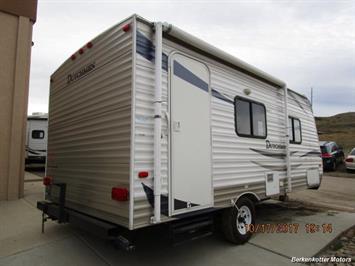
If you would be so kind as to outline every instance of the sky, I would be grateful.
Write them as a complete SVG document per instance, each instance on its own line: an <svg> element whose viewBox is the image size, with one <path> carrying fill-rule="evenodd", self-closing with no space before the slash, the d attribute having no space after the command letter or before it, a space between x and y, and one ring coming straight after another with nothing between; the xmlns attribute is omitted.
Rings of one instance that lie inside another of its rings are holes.
<svg viewBox="0 0 355 266"><path fill-rule="evenodd" d="M60 0L39 0L37 19L33 29L33 40L28 114L35 112L48 112L49 82L50 76L67 58L90 40L108 28L135 13L151 21L168 22L254 66L286 82L290 88L309 97L313 87L313 109L316 116L329 116L344 112L355 111L355 0L314 1L310 0L279 1L195 1L150 1Z"/></svg>

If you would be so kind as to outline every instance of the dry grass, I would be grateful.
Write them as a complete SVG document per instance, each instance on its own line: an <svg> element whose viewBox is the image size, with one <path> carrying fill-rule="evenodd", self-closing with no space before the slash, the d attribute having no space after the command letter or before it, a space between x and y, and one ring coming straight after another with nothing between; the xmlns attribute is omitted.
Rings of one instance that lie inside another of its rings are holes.
<svg viewBox="0 0 355 266"><path fill-rule="evenodd" d="M339 145L343 147L345 155L347 155L351 150L351 149L355 147L355 112L347 112L349 113L344 113L329 117L316 117L316 122L320 140L329 141L335 141Z"/></svg>

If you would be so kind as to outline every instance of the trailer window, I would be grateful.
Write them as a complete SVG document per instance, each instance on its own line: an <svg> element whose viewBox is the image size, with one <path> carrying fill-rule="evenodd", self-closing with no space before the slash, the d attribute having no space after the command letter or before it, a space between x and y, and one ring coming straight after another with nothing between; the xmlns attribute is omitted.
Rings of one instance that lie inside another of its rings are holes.
<svg viewBox="0 0 355 266"><path fill-rule="evenodd" d="M240 97L235 97L235 129L238 136L246 137L265 138L267 134L266 121L266 110L263 104L248 100Z"/></svg>
<svg viewBox="0 0 355 266"><path fill-rule="evenodd" d="M35 139L43 139L45 134L43 130L33 130L32 133L32 138Z"/></svg>
<svg viewBox="0 0 355 266"><path fill-rule="evenodd" d="M301 123L299 119L293 117L289 117L289 137L290 143L299 144L302 142L302 136L301 127Z"/></svg>

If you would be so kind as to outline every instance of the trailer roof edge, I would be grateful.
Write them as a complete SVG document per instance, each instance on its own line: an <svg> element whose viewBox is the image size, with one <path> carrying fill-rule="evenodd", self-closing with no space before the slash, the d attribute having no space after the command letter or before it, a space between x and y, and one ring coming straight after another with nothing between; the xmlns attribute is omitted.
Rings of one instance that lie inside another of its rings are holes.
<svg viewBox="0 0 355 266"><path fill-rule="evenodd" d="M286 83L279 79L270 75L263 71L237 58L232 55L227 53L220 49L211 45L204 41L182 30L175 26L171 25L166 33L167 34L188 44L208 54L212 57L217 58L230 64L231 64L243 72L257 78L277 86L278 87L282 87L286 86Z"/></svg>
<svg viewBox="0 0 355 266"><path fill-rule="evenodd" d="M287 86L285 82L259 69L216 47L190 34L171 24L165 23L165 29L164 33L165 37L169 37L174 40L181 42L182 45L192 48L200 53L204 54L219 61L221 61L225 64L235 68L242 72L267 83L274 86L282 88L282 87ZM155 23L151 22L138 15L136 15L136 19L151 26Z"/></svg>

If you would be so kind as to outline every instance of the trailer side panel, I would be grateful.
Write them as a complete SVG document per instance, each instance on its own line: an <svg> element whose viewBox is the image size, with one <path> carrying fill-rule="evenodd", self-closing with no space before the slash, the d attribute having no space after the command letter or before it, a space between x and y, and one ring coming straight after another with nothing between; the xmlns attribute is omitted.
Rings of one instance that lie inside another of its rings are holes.
<svg viewBox="0 0 355 266"><path fill-rule="evenodd" d="M51 77L49 121L47 176L51 176L55 183L67 183L66 207L112 222L128 227L129 223L129 201L116 201L111 198L111 191L113 187L117 187L129 189L130 161L132 66L132 31L124 31L121 26L131 22L131 19L109 29L86 45L62 65ZM47 199L56 200L56 193L53 186L47 189Z"/></svg>

